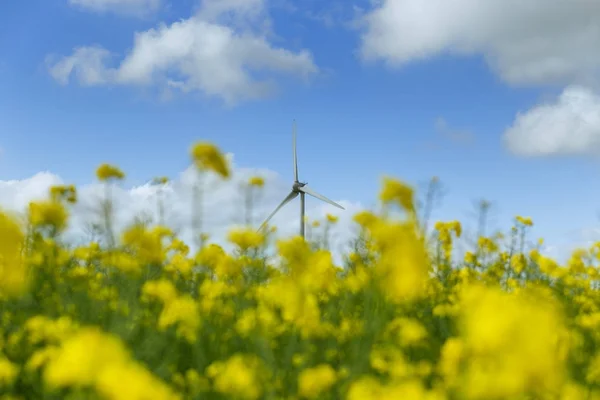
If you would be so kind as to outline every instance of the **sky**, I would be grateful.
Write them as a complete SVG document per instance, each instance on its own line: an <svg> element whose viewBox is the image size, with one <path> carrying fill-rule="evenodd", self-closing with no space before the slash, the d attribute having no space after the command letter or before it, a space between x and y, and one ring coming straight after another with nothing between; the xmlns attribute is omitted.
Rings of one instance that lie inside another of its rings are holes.
<svg viewBox="0 0 600 400"><path fill-rule="evenodd" d="M222 236L228 224L239 220L239 183L256 173L267 177L267 186L254 212L258 223L288 194L293 178L291 144L292 120L297 120L300 178L314 189L347 207L344 212L309 198L306 211L310 218L321 218L330 211L341 217L335 234L341 244L351 236L353 214L376 203L382 175L394 176L419 188L433 176L439 176L446 190L433 219L463 221L467 229L474 226L473 202L484 197L494 204L490 229L507 229L516 215L532 216L535 224L531 237L545 237L548 253L562 258L570 249L600 239L598 188L600 140L600 3L595 0L453 0L295 0L34 0L0 2L0 207L22 211L31 200L45 196L49 185L61 182L79 185L84 203L74 210L74 224L81 226L100 190L95 182L94 169L103 162L119 165L128 175L117 195L121 206L120 221L123 226L141 211L155 213L156 189L146 183L154 177L166 175L174 181L169 191L169 221L183 226L189 218L189 147L199 139L213 142L229 155L234 171L233 179L219 183L204 205L207 228ZM284 235L297 232L298 203L289 204L274 221Z"/></svg>

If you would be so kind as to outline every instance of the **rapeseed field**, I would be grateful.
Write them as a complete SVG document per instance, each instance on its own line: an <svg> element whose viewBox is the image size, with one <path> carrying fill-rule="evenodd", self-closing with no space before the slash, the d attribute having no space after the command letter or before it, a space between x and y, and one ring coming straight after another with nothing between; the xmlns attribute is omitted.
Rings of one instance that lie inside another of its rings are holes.
<svg viewBox="0 0 600 400"><path fill-rule="evenodd" d="M452 249L463 228L457 221L435 223L433 237L425 237L412 188L395 179L385 178L380 192L381 212L359 212L354 218L362 231L341 265L335 265L326 242L310 243L299 237L278 241L274 228L260 234L253 228L231 230L229 240L236 250L228 252L203 235L195 252L166 226L137 223L118 235L112 233L111 185L126 175L115 166L101 165L96 175L107 187L103 206L106 238L76 248L60 239L68 225L70 206L78 200L75 186L51 187L48 200L31 203L25 216L0 212L0 391L2 399L113 399L117 400L208 399L336 399L359 400L417 399L600 399L600 311L599 270L600 244L575 252L565 266L524 245L531 219L517 216L513 229L505 235L480 236L475 247L458 262ZM231 171L218 147L199 142L190 153L198 170L227 179ZM265 182L258 176L248 182L249 190L260 191ZM326 229L336 223L337 217L331 214L322 223ZM268 256L267 248L276 247L277 258ZM402 218L397 217L390 210L403 210ZM207 187L200 197L211 195Z"/></svg>

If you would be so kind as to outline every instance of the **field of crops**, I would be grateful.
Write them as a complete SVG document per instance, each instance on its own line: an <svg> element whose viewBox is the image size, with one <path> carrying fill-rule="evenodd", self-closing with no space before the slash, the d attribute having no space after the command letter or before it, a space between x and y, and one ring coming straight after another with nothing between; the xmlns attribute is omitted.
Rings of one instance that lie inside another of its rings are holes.
<svg viewBox="0 0 600 400"><path fill-rule="evenodd" d="M274 229L260 235L255 228L231 230L229 238L236 250L230 253L204 239L195 253L166 226L136 224L119 235L111 234L110 186L125 176L117 167L102 165L96 176L106 184L105 235L100 242L73 248L60 239L68 224L69 207L78 200L75 187L52 187L48 200L31 203L25 217L0 212L0 399L337 399L360 400L409 399L600 399L600 302L597 264L600 246L575 252L567 265L561 265L523 244L532 220L517 216L514 228L504 236L479 237L476 246L458 263L453 256L453 242L462 234L460 222L436 222L433 237L426 240L416 210L413 190L398 180L385 179L380 194L381 212L361 212L354 217L363 230L342 265L334 265L326 241L310 244L299 237L277 241ZM202 142L193 148L192 159L203 174L216 174L227 180L230 171L219 149ZM256 176L247 185L259 191L264 182ZM267 257L267 248L275 246L279 258ZM336 224L336 217L330 214L322 225ZM403 218L392 217L390 210L403 210Z"/></svg>

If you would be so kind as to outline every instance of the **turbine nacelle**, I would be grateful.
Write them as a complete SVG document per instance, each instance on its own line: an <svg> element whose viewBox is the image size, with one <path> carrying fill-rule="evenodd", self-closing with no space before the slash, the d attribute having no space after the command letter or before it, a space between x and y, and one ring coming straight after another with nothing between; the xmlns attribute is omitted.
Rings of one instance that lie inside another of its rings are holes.
<svg viewBox="0 0 600 400"><path fill-rule="evenodd" d="M307 185L307 181L306 183L300 182L296 182L293 184L292 191L295 192L301 192L301 188Z"/></svg>

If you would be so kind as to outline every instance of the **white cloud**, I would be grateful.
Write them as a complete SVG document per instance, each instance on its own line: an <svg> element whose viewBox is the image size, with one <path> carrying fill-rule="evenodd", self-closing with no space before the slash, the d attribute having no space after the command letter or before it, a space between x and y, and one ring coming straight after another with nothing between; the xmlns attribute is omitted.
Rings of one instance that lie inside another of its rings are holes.
<svg viewBox="0 0 600 400"><path fill-rule="evenodd" d="M65 57L56 62L52 57L48 59L48 64L50 65L49 72L52 77L61 84L66 85L69 81L70 76L73 74L82 85L87 86L92 86L105 84L111 82L114 78L114 71L106 68L105 65L110 56L110 52L100 47L94 46L82 47L75 48L72 56Z"/></svg>
<svg viewBox="0 0 600 400"><path fill-rule="evenodd" d="M506 146L513 153L524 156L579 155L600 155L600 96L583 87L572 86L565 89L556 102L538 105L524 113L519 113L510 128L505 131L503 139Z"/></svg>
<svg viewBox="0 0 600 400"><path fill-rule="evenodd" d="M453 127L449 126L448 122L442 117L438 117L435 122L435 128L438 133L443 137L448 140L452 142L464 144L471 144L474 142L475 138L472 132L468 130L462 129L457 129Z"/></svg>
<svg viewBox="0 0 600 400"><path fill-rule="evenodd" d="M243 223L243 202L238 185L256 173L265 178L266 184L254 210L254 225L258 226L286 196L291 188L291 184L284 180L275 172L268 170L253 170L233 167L233 178L224 182L211 175L205 182L207 188L203 210L203 231L211 233L211 241L224 244L227 232L234 225ZM166 224L177 231L186 242L192 243L192 185L195 179L195 170L191 168L183 172L166 187L163 193L166 206L165 215ZM47 197L48 188L53 185L65 183L60 177L45 171L27 179L11 181L0 181L0 207L12 211L23 212L30 201ZM157 187L148 184L131 188L115 188L113 195L116 209L115 228L119 231L132 222L135 217L145 215L157 220L158 211L157 202ZM347 201L338 201L347 209L343 211L309 197L307 201L307 215L311 220L324 218L328 212L339 216L339 221L331 233L332 250L338 259L344 246L354 235L352 218L361 208L360 204ZM88 228L97 218L98 205L104 194L101 184L93 183L78 188L79 200L72 210L71 225L64 237L68 240L90 240ZM278 237L287 237L297 234L299 225L299 202L297 199L280 210L270 223L278 227Z"/></svg>
<svg viewBox="0 0 600 400"><path fill-rule="evenodd" d="M161 6L161 0L69 0L69 3L74 6L84 9L100 13L111 12L128 15L136 15L138 16L147 15L156 11Z"/></svg>
<svg viewBox="0 0 600 400"><path fill-rule="evenodd" d="M204 20L229 24L241 23L247 21L256 23L266 18L266 0L203 0L199 11L198 16Z"/></svg>
<svg viewBox="0 0 600 400"><path fill-rule="evenodd" d="M73 75L80 84L89 86L111 84L122 85L155 86L179 89L184 92L199 91L209 96L219 97L229 104L244 100L264 97L273 93L276 87L274 75L279 74L308 78L318 71L310 53L305 50L297 52L272 46L264 34L249 28L258 26L260 21L265 22L263 0L227 0L220 2L210 0L204 2L197 15L168 25L162 24L156 28L134 34L133 47L117 66L111 66L109 52L101 47L93 46L76 48L72 54L58 60L48 59L50 73L59 83L67 84Z"/></svg>
<svg viewBox="0 0 600 400"><path fill-rule="evenodd" d="M392 65L397 66L447 53L462 55L482 54L492 67L505 80L511 84L588 83L595 80L600 69L600 54L597 50L600 42L600 7L597 0L454 0L379 0L374 10L365 16L361 48L361 55L367 60L382 59Z"/></svg>

